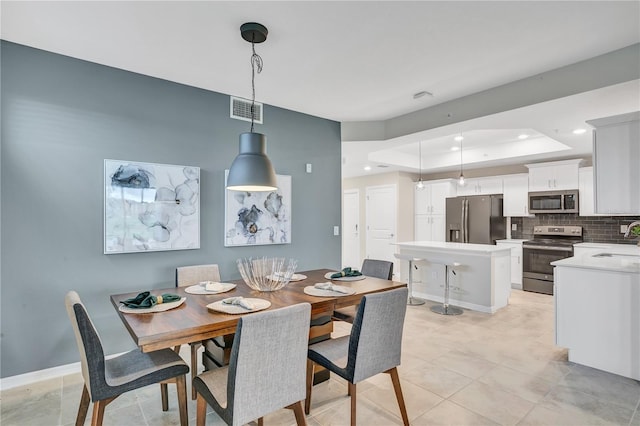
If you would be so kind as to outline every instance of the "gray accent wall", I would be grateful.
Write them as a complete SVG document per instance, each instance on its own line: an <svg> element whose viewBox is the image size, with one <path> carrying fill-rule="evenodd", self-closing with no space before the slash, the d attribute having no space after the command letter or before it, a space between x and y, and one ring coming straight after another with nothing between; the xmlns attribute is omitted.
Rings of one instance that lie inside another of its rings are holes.
<svg viewBox="0 0 640 426"><path fill-rule="evenodd" d="M224 202L224 172L238 153L238 135L249 130L249 123L229 118L229 96L75 59L3 41L1 48L1 235L1 332L0 339L1 377L7 377L79 361L78 351L64 305L64 296L69 289L78 291L91 315L109 355L136 347L108 299L110 294L172 287L177 266L218 262L223 280L240 278L234 261L239 257L274 256L298 258L299 270L340 267L341 257L340 236L333 236L333 225L340 225L341 183L340 123L265 105L263 125L256 125L256 130L267 135L267 152L278 174L292 175L292 243L288 245L224 248L223 240ZM103 160L114 159L201 167L201 249L193 250L103 255ZM313 174L305 174L305 163L313 163Z"/></svg>

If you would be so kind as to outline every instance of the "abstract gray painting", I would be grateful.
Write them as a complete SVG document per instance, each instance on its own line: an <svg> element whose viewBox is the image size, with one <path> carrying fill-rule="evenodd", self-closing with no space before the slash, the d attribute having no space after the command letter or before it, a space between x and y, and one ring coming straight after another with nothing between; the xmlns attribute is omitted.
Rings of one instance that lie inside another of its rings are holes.
<svg viewBox="0 0 640 426"><path fill-rule="evenodd" d="M114 160L104 160L104 169L105 196L104 205L104 254L171 250L196 249L200 247L199 229L200 225L200 167L170 165Z"/></svg>
<svg viewBox="0 0 640 426"><path fill-rule="evenodd" d="M282 244L291 244L291 176L277 175L278 190L270 192L254 192L232 191L226 190L225 205L225 247L236 246Z"/></svg>

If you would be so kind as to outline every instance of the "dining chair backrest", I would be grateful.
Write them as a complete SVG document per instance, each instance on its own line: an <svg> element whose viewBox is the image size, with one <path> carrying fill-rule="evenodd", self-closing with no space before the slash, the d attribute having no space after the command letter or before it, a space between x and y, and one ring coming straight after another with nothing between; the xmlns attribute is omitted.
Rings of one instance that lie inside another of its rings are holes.
<svg viewBox="0 0 640 426"><path fill-rule="evenodd" d="M371 277L383 279L388 280L392 280L393 270L393 262L381 260L373 259L364 259L361 270L362 274Z"/></svg>
<svg viewBox="0 0 640 426"><path fill-rule="evenodd" d="M207 264L203 265L185 266L176 268L176 287L181 287L194 285L204 281L212 281L219 282L221 281L218 264Z"/></svg>
<svg viewBox="0 0 640 426"><path fill-rule="evenodd" d="M408 291L405 287L399 289L391 290L367 295L363 297L354 320L350 337L347 365L347 372L352 378L351 383L356 383L400 365L403 326L405 317Z"/></svg>
<svg viewBox="0 0 640 426"><path fill-rule="evenodd" d="M242 425L279 409L305 399L306 395L305 380L311 306L307 302L279 309L261 312L241 317L238 324L230 358L227 391L227 409L232 410L233 425Z"/></svg>
<svg viewBox="0 0 640 426"><path fill-rule="evenodd" d="M103 347L99 336L77 292L71 290L65 297L65 303L68 315L71 321L80 355L81 366L82 374L91 398L102 399L100 394L100 388L105 382L105 360Z"/></svg>

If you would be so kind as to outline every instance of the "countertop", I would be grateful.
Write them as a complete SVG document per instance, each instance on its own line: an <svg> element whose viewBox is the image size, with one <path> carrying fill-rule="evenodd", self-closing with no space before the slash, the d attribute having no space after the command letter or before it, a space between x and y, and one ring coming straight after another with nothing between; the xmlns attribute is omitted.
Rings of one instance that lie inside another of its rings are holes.
<svg viewBox="0 0 640 426"><path fill-rule="evenodd" d="M591 249L602 249L601 253L602 252L621 253L636 254L640 254L640 247L635 244L621 244L599 243L593 243L589 242L587 243L580 243L574 244L574 247L580 248Z"/></svg>
<svg viewBox="0 0 640 426"><path fill-rule="evenodd" d="M520 244L526 241L528 241L531 239L502 239L500 240L496 240L496 242L511 243L516 243Z"/></svg>
<svg viewBox="0 0 640 426"><path fill-rule="evenodd" d="M497 254L508 253L510 256L510 248L505 246L500 246L485 244L458 243L452 242L420 241L411 241L397 243L395 244L401 248L437 250L442 251L461 252L476 253Z"/></svg>
<svg viewBox="0 0 640 426"><path fill-rule="evenodd" d="M589 250L588 253L552 262L551 265L586 269L605 270L620 272L640 274L640 247L633 245L612 244L590 243L580 243L575 246L579 247L598 250ZM597 257L601 253L611 253L615 256L609 257ZM619 254L619 256L614 255Z"/></svg>

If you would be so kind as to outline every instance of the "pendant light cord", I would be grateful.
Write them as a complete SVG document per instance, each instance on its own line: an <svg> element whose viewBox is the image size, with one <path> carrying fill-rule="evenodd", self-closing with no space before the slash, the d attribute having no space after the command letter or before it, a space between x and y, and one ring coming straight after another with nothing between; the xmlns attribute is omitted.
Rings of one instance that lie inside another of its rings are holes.
<svg viewBox="0 0 640 426"><path fill-rule="evenodd" d="M420 176L419 180L422 181L422 163L421 146L422 142L420 140L419 145L419 162L420 172Z"/></svg>
<svg viewBox="0 0 640 426"><path fill-rule="evenodd" d="M463 165L462 148L462 138L460 141L460 176L463 176Z"/></svg>
<svg viewBox="0 0 640 426"><path fill-rule="evenodd" d="M254 127L254 121L255 113L254 115L255 99L255 79L256 67L257 69L257 73L261 73L263 67L263 63L262 59L255 51L255 44L252 38L252 54L251 58L252 72L252 93L251 116L251 133L253 133Z"/></svg>

